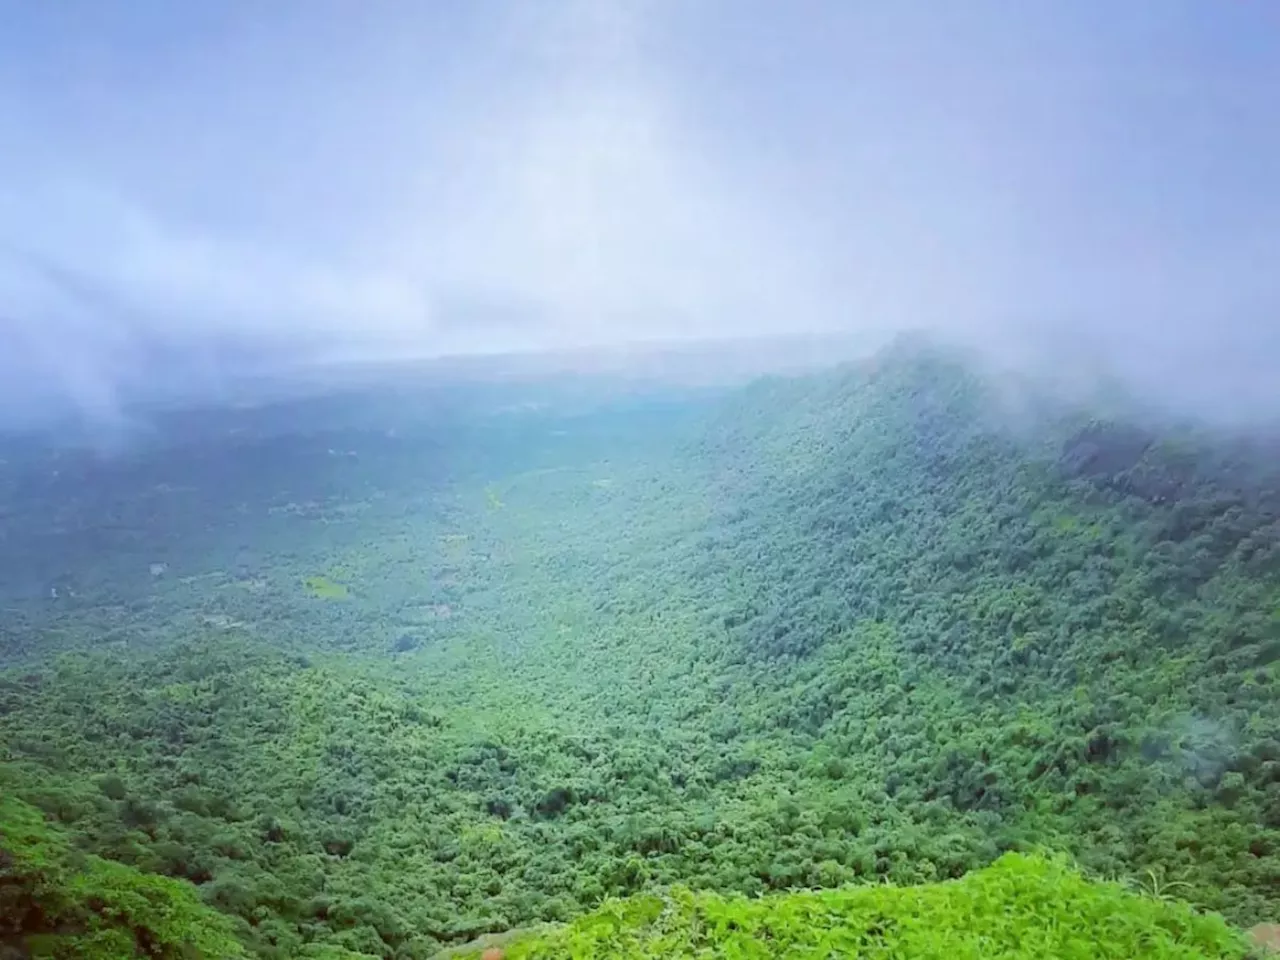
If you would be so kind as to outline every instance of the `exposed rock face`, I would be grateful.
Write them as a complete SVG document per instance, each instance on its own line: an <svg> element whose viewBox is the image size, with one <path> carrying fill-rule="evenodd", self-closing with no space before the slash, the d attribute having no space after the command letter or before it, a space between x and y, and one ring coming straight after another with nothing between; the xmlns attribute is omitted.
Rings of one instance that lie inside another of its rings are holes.
<svg viewBox="0 0 1280 960"><path fill-rule="evenodd" d="M1249 930L1247 935L1253 946L1262 952L1266 956L1280 955L1280 924L1274 923L1257 924Z"/></svg>

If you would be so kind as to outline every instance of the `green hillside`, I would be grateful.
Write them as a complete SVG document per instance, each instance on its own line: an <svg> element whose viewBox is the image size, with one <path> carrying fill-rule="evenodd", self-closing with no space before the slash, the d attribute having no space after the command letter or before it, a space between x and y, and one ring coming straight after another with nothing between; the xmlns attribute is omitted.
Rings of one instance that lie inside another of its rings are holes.
<svg viewBox="0 0 1280 960"><path fill-rule="evenodd" d="M1280 917L1280 480L1274 446L1052 405L992 385L956 361L902 348L858 367L735 390L559 411L554 404L362 426L358 407L333 428L301 412L306 429L256 440L251 428L113 465L62 460L54 482L42 462L4 488L15 574L45 577L30 596L9 598L2 636L15 664L0 676L0 790L38 808L79 852L178 881L230 921L250 956L423 958L491 932L569 922L510 956L655 956L742 941L740 956L816 956L893 918L879 956L992 956L1025 935L1042 956L1237 956L1217 926L1167 902L1176 897L1243 928ZM1003 855L1047 849L1070 855L1089 883L1056 861ZM1112 954L1081 952L1103 922L1116 931ZM14 810L6 805L0 848L10 850Z"/></svg>
<svg viewBox="0 0 1280 960"><path fill-rule="evenodd" d="M0 956L100 960L139 956L178 960L188 956L241 957L245 955L228 919L202 904L192 886L168 878L140 873L128 867L74 850L60 832L48 825L39 811L11 797L0 797Z"/></svg>

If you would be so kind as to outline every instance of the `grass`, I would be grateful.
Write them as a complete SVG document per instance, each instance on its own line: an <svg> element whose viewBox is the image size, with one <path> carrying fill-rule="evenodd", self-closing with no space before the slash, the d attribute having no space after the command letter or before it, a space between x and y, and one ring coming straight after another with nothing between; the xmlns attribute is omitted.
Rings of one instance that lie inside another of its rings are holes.
<svg viewBox="0 0 1280 960"><path fill-rule="evenodd" d="M304 584L309 593L315 598L328 600L345 600L351 595L348 586L321 575L305 577Z"/></svg>
<svg viewBox="0 0 1280 960"><path fill-rule="evenodd" d="M755 898L695 892L678 886L663 896L646 895L611 901L567 925L506 943L504 960L604 957L639 960L681 957L759 958L911 958L915 960L970 960L1068 958L1095 960L1190 960L1245 957L1249 953L1244 939L1219 916L1202 914L1165 896L1140 895L1116 883L1087 880L1063 858L1011 853L959 880L916 886L871 885L849 886L827 891L800 891ZM481 944L473 952L454 955L481 958Z"/></svg>

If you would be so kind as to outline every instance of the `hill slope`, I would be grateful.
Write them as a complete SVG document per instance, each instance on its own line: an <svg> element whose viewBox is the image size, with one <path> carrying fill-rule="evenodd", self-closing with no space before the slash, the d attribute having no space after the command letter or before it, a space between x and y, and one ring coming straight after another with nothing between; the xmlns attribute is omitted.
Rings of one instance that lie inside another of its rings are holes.
<svg viewBox="0 0 1280 960"><path fill-rule="evenodd" d="M1069 851L1094 874L1141 878L1246 925L1275 916L1280 885L1280 515L1267 451L1216 438L1020 403L944 357L890 352L874 364L806 378L766 380L723 397L570 413L534 408L389 434L351 409L337 434L317 423L287 444L200 450L200 463L224 463L214 490L180 459L135 462L91 497L45 500L58 535L28 519L43 557L84 556L94 567L65 573L68 595L14 606L38 667L0 679L4 782L104 856L197 883L204 901L238 918L253 954L286 957L324 945L374 956L422 956L489 931L572 918L606 899L676 885L744 895L862 881L929 882L960 876L1011 851L1046 845ZM164 574L147 575L146 558L164 556ZM40 647L75 652L40 661Z"/></svg>
<svg viewBox="0 0 1280 960"><path fill-rule="evenodd" d="M0 797L0 948L3 956L104 960L140 956L171 960L191 956L235 958L245 956L228 920L200 903L193 887L164 877L147 876L125 866L73 851L59 832L46 824L39 811L10 797Z"/></svg>

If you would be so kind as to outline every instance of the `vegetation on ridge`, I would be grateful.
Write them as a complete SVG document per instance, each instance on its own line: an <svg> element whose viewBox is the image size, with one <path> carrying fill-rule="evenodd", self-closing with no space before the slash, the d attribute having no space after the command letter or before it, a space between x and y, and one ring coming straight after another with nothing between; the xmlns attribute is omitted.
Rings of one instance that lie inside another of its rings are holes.
<svg viewBox="0 0 1280 960"><path fill-rule="evenodd" d="M1058 860L1007 853L992 865L958 880L911 887L878 884L770 895L753 899L677 888L664 897L645 895L607 903L563 928L514 939L502 950L504 960L607 957L628 960L708 956L742 958L785 957L818 960L837 956L923 960L1038 960L1045 957L1138 960L1245 957L1245 940L1218 917L1199 916L1185 904L1137 895L1116 884L1089 883Z"/></svg>

